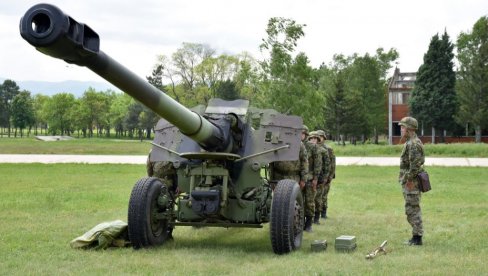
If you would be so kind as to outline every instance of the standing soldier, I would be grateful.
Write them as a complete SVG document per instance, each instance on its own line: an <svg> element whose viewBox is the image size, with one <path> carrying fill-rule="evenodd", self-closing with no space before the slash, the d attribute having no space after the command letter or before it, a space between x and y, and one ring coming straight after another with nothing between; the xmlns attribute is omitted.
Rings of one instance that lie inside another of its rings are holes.
<svg viewBox="0 0 488 276"><path fill-rule="evenodd" d="M331 181L335 178L336 162L336 157L332 148L325 143L326 139L326 133L322 130L317 130L320 138L320 144L328 151L329 163L329 169L328 173L326 177L324 175L324 184L322 194L322 202L321 217L325 219L327 218L328 198L328 194L330 190L331 185Z"/></svg>
<svg viewBox="0 0 488 276"><path fill-rule="evenodd" d="M418 123L416 119L412 117L403 117L399 123L401 127L401 139L406 141L401 155L400 166L399 181L402 187L403 194L405 201L405 211L407 218L407 220L412 227L412 238L406 243L409 245L422 245L423 228L420 204L421 194L419 187L419 183L417 176L420 172L424 171L423 166L425 159L423 144L417 136L415 131L418 127Z"/></svg>
<svg viewBox="0 0 488 276"><path fill-rule="evenodd" d="M322 162L321 158L318 153L318 146L313 144L307 139L308 133L308 127L304 126L304 130L302 133L302 140L307 150L308 156L308 163L309 167L308 174L308 179L305 188L304 196L305 208L305 231L312 232L312 224L313 218L315 214L315 198L319 176L321 172L322 166Z"/></svg>
<svg viewBox="0 0 488 276"><path fill-rule="evenodd" d="M147 175L150 177L155 177L161 179L162 183L165 184L169 191L173 193L175 192L177 187L176 174L176 170L171 162L167 161L161 161L151 162L150 160L151 152L150 152L147 159L146 165Z"/></svg>
<svg viewBox="0 0 488 276"><path fill-rule="evenodd" d="M331 170L331 162L328 149L323 142L324 141L322 138L326 134L321 130L319 130L314 132L315 139L311 141L316 141L318 148L318 152L321 157L322 161L322 168L321 173L318 180L318 184L317 193L315 197L315 205L314 224L320 224L319 219L320 221L320 215L323 208L324 200L323 198L325 190L325 185L329 178Z"/></svg>
<svg viewBox="0 0 488 276"><path fill-rule="evenodd" d="M308 156L305 145L301 142L299 154L299 159L295 161L278 161L270 163L269 170L270 168L270 177L273 182L276 182L283 179L290 179L296 181L299 185L301 190L305 189L305 185L308 175Z"/></svg>
<svg viewBox="0 0 488 276"><path fill-rule="evenodd" d="M168 189L173 198L177 193L177 181L176 176L177 178L176 170L171 162L167 161L150 161L152 149L149 153L146 164L147 175L150 177L154 177L159 178L162 182ZM172 232L174 228L170 227L167 228L168 233L167 238L171 240L173 239Z"/></svg>

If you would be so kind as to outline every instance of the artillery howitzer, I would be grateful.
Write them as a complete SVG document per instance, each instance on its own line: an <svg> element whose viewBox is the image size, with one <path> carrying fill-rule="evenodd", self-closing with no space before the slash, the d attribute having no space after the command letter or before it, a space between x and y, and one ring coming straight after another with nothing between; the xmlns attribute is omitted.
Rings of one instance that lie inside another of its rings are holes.
<svg viewBox="0 0 488 276"><path fill-rule="evenodd" d="M128 223L129 237L134 248L148 247L162 244L170 236L174 226L205 226L262 228L264 223L270 222L271 243L275 253L283 255L301 246L304 213L302 196L298 185L295 181L287 179L278 181L273 191L270 181L260 173L269 163L277 161L298 160L302 122L301 117L284 115L272 110L261 110L249 108L247 100L226 101L219 99L211 99L206 109L198 112L191 111L121 65L99 49L100 42L98 34L85 24L78 22L53 5L39 4L30 8L21 19L20 30L22 37L42 53L81 66L85 66L140 102L162 117L155 128L155 137L150 158L150 162L165 162L172 166L179 193L172 192L162 178L144 177L135 184L130 197L128 209Z"/></svg>

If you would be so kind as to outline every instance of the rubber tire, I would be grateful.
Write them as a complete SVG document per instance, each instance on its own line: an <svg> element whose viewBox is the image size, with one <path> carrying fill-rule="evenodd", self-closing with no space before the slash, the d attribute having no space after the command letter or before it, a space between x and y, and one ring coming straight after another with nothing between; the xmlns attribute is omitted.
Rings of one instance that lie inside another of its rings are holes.
<svg viewBox="0 0 488 276"><path fill-rule="evenodd" d="M138 249L144 247L157 246L163 244L168 237L168 235L171 229L167 220L153 221L151 213L155 211L160 212L164 210L157 206L158 197L163 189L167 189L160 179L153 177L146 177L141 179L135 184L131 193L128 210L128 228L129 238L134 249Z"/></svg>
<svg viewBox="0 0 488 276"><path fill-rule="evenodd" d="M271 219L270 232L271 242L274 253L279 254L285 254L297 249L301 246L303 234L304 210L303 198L298 184L294 181L289 179L280 180L274 190L271 209Z"/></svg>

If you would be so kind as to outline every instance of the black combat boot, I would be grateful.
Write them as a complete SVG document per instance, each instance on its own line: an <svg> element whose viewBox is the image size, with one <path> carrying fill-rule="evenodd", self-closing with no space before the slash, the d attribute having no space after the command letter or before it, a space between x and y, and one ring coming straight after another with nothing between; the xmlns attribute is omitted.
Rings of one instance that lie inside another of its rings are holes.
<svg viewBox="0 0 488 276"><path fill-rule="evenodd" d="M409 240L407 244L411 246L411 245L415 245L419 246L422 245L422 236L417 235L413 235L412 237L413 238Z"/></svg>
<svg viewBox="0 0 488 276"><path fill-rule="evenodd" d="M322 212L321 213L321 218L322 218L326 219L327 217L327 208L324 208Z"/></svg>
<svg viewBox="0 0 488 276"><path fill-rule="evenodd" d="M320 220L320 212L316 211L318 212L315 212L315 214L313 222L315 224L320 225L319 218Z"/></svg>
<svg viewBox="0 0 488 276"><path fill-rule="evenodd" d="M311 216L306 216L305 221L305 226L304 230L307 232L312 232L312 221L313 217Z"/></svg>

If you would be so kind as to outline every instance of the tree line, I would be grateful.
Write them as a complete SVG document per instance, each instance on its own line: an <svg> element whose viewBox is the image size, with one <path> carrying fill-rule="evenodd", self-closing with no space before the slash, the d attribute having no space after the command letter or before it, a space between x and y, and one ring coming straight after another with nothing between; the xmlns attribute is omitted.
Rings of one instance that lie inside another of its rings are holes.
<svg viewBox="0 0 488 276"><path fill-rule="evenodd" d="M290 19L277 17L270 19L266 28L266 35L259 47L264 58L257 60L248 53L233 55L219 54L207 44L185 43L172 54L159 56L147 81L187 107L208 103L209 99L216 97L228 100L242 98L250 100L251 106L275 109L279 112L301 116L310 129L324 129L336 140L365 141L369 139L378 144L378 136L387 134L388 73L400 55L394 48L387 50L379 47L374 54L334 55L332 62L313 68L305 52L296 52L298 42L305 34L305 26ZM412 115L417 117L423 126L437 129L441 132L469 125L481 136L481 130L487 127L488 103L487 88L488 26L486 17L482 17L475 24L472 31L460 34L456 45L452 43L446 31L442 36L434 35L417 74L417 80L409 102ZM51 96L37 95L33 96L27 91L20 91L14 80L6 80L0 87L0 125L8 135L43 132L51 134L87 136L110 136L113 130L116 136L140 137L143 133L149 138L158 116L125 94L112 91L97 91L89 87L79 99L67 92ZM454 46L457 47L458 70L454 70Z"/></svg>

